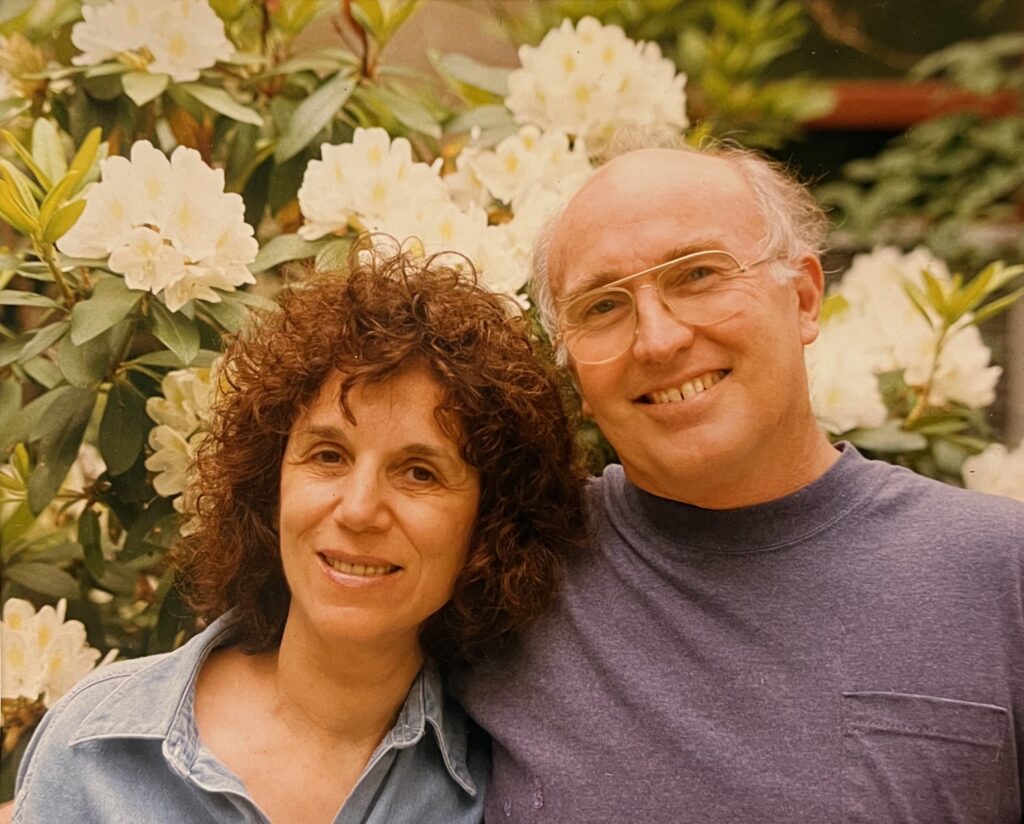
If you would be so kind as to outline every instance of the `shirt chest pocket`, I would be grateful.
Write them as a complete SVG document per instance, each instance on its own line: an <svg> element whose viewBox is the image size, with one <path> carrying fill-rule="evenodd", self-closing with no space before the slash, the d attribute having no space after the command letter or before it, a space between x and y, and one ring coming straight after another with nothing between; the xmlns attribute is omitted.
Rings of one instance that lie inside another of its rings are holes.
<svg viewBox="0 0 1024 824"><path fill-rule="evenodd" d="M993 820L999 805L1001 762L1008 755L1004 752L1009 720L1008 711L998 706L908 694L873 692L857 692L842 695L843 744L842 787L843 820L849 824L875 824L892 821L927 824L939 821L984 824Z"/></svg>

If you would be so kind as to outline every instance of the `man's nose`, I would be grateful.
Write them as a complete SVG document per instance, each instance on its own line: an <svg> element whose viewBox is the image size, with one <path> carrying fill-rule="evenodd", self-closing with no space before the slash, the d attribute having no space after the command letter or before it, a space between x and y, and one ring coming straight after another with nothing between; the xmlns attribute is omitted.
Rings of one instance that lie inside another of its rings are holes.
<svg viewBox="0 0 1024 824"><path fill-rule="evenodd" d="M633 293L636 306L638 329L632 348L633 355L638 361L661 362L671 358L677 351L692 345L695 336L692 328L676 318L663 303L654 284L643 284Z"/></svg>
<svg viewBox="0 0 1024 824"><path fill-rule="evenodd" d="M333 516L337 524L353 531L382 531L389 525L391 516L386 499L386 492L375 470L370 467L361 468L357 466L338 480L337 498L334 507Z"/></svg>

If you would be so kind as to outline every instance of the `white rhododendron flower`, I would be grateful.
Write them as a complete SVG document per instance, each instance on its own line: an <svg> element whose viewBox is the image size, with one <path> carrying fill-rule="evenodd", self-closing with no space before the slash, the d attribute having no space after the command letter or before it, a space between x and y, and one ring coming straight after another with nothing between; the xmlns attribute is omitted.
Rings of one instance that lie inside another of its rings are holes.
<svg viewBox="0 0 1024 824"><path fill-rule="evenodd" d="M520 200L537 187L570 194L576 191L593 170L582 140L570 149L569 137L559 132L541 132L536 126L524 126L518 133L503 140L493 150L467 149L457 159L458 168L466 168L487 190L495 200L517 207Z"/></svg>
<svg viewBox="0 0 1024 824"><path fill-rule="evenodd" d="M164 377L161 386L163 397L149 397L146 403L146 413L158 424L150 432L148 441L153 453L145 461L146 468L155 473L153 484L157 493L163 497L179 496L188 484L188 471L196 441L200 434L213 400L217 377L216 366L209 368L193 368L171 371ZM174 502L180 509L179 498Z"/></svg>
<svg viewBox="0 0 1024 824"><path fill-rule="evenodd" d="M19 96L20 92L16 87L13 78L0 60L0 100L6 99ZM0 54L5 54L8 50L8 41L6 37L0 35Z"/></svg>
<svg viewBox="0 0 1024 824"><path fill-rule="evenodd" d="M2 674L0 678L0 695L5 699L41 700L49 708L76 683L96 666L100 655L99 651L88 646L85 629L79 620L65 621L66 599L61 599L55 608L47 605L36 611L30 602L14 598L4 602L0 632L2 636ZM113 649L98 665L109 663L118 653Z"/></svg>
<svg viewBox="0 0 1024 824"><path fill-rule="evenodd" d="M109 269L124 276L127 287L161 294L169 310L176 311L193 299L220 302L217 290L231 291L241 284L256 282L246 265L254 260L259 248L252 229L244 220L244 203L237 193L224 193L224 171L209 168L195 150L179 146L169 159L146 140L133 144L130 158L110 157L101 162L101 180L86 191L87 207L79 220L58 243L59 250L74 257L108 258Z"/></svg>
<svg viewBox="0 0 1024 824"><path fill-rule="evenodd" d="M82 8L83 20L72 28L72 43L83 52L72 59L76 65L92 65L116 58L123 53L133 53L133 67L141 57L146 61L146 70L155 74L166 74L179 83L199 79L200 71L232 56L234 48L225 35L223 23L206 0L113 0L103 5L87 5Z"/></svg>
<svg viewBox="0 0 1024 824"><path fill-rule="evenodd" d="M1024 444L1020 445L1013 451L1001 444L991 444L980 454L967 458L962 465L962 475L966 488L991 494L1006 496L1024 502Z"/></svg>
<svg viewBox="0 0 1024 824"><path fill-rule="evenodd" d="M906 293L904 284L908 282L923 288L923 271L927 269L940 283L948 283L951 277L945 264L923 248L906 253L890 247L881 247L868 254L857 255L834 293L845 301L847 308L837 317L823 323L821 334L824 339L831 335L834 323L855 324L860 334L851 337L848 345L858 347L858 358L869 360L874 373L902 370L906 384L917 387L924 386L931 371L937 339L937 329L925 321ZM975 326L965 325L948 332L931 388L930 403L938 405L954 401L972 408L981 408L992 403L1001 368L990 365L991 353Z"/></svg>
<svg viewBox="0 0 1024 824"><path fill-rule="evenodd" d="M391 139L383 128L357 129L351 143L321 146L321 159L308 163L298 195L299 205L306 222L297 233L310 241L332 233L342 234L349 229L380 231L382 219L399 210L414 210L425 204L448 200L447 192L440 177L440 158L432 165L413 161L411 145L405 138Z"/></svg>
<svg viewBox="0 0 1024 824"><path fill-rule="evenodd" d="M518 122L583 138L593 148L600 148L617 128L624 126L682 130L688 125L685 109L685 75L677 72L674 63L663 57L657 44L632 42L617 25L604 26L593 17L585 17L574 27L569 19L549 32L538 47L522 46L519 51L522 68L510 73L505 103Z"/></svg>
<svg viewBox="0 0 1024 824"><path fill-rule="evenodd" d="M839 434L858 428L874 428L885 424L888 414L880 392L870 347L864 346L866 329L856 318L844 318L825 325L817 341L805 349L812 409L820 424L830 433Z"/></svg>

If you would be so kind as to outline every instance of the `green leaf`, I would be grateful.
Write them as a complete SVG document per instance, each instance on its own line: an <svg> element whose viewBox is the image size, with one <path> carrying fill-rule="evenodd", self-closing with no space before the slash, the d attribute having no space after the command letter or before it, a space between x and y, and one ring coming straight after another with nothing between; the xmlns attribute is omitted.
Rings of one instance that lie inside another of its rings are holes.
<svg viewBox="0 0 1024 824"><path fill-rule="evenodd" d="M985 305L975 313L971 320L971 324L978 325L1008 309L1018 300L1024 295L1024 287L1008 294Z"/></svg>
<svg viewBox="0 0 1024 824"><path fill-rule="evenodd" d="M116 381L110 391L100 425L99 438L99 447L110 474L116 476L126 471L134 464L142 450L146 428L145 403L139 392L126 382Z"/></svg>
<svg viewBox="0 0 1024 824"><path fill-rule="evenodd" d="M27 213L33 216L38 213L38 202L44 198L43 190L8 160L0 157L0 175L14 190L17 194L19 203Z"/></svg>
<svg viewBox="0 0 1024 824"><path fill-rule="evenodd" d="M71 385L82 388L95 387L104 380L111 365L112 357L111 338L109 334L95 337L80 344L75 344L70 335L63 338L58 345L56 351L56 361L61 372Z"/></svg>
<svg viewBox="0 0 1024 824"><path fill-rule="evenodd" d="M60 321L36 330L33 336L18 353L18 361L24 363L47 349L63 337L70 327L70 323L66 321Z"/></svg>
<svg viewBox="0 0 1024 824"><path fill-rule="evenodd" d="M925 290L930 304L938 311L941 316L945 317L948 310L945 294L941 284L935 276L928 270L924 270L921 272L925 285Z"/></svg>
<svg viewBox="0 0 1024 824"><path fill-rule="evenodd" d="M1020 265L1004 266L1001 262L997 262L991 265L997 268L997 273L993 282L991 291L996 291L1007 285L1024 272L1024 265Z"/></svg>
<svg viewBox="0 0 1024 824"><path fill-rule="evenodd" d="M508 78L513 69L482 64L465 55L454 53L444 54L431 50L428 55L434 67L441 75L458 83L488 92L502 99L508 94Z"/></svg>
<svg viewBox="0 0 1024 824"><path fill-rule="evenodd" d="M0 184L0 217L20 232L26 235L34 235L38 230L37 222L20 204L19 200L14 197L11 190L7 188L6 184Z"/></svg>
<svg viewBox="0 0 1024 824"><path fill-rule="evenodd" d="M161 535L169 530L173 532L176 516L173 504L169 499L161 498L156 498L149 503L127 531L123 547L118 555L119 560L127 561L144 554L153 545L145 540L152 534L159 541Z"/></svg>
<svg viewBox="0 0 1024 824"><path fill-rule="evenodd" d="M153 366L175 368L181 368L188 366L203 368L210 366L221 353L213 350L201 349L189 364L185 364L175 353L167 350L160 350L147 353L125 363L129 366L136 364L144 366Z"/></svg>
<svg viewBox="0 0 1024 824"><path fill-rule="evenodd" d="M171 312L161 303L153 300L149 305L152 313L153 329L154 335L171 350L175 353L184 365L189 365L198 353L200 346L200 336L195 324L179 312Z"/></svg>
<svg viewBox="0 0 1024 824"><path fill-rule="evenodd" d="M63 598L74 599L80 596L79 584L71 575L56 567L48 564L35 562L26 562L9 565L4 571L6 577L35 592L54 598Z"/></svg>
<svg viewBox="0 0 1024 824"><path fill-rule="evenodd" d="M31 136L32 150L32 156L40 168L51 181L57 181L63 178L67 171L67 162L65 158L64 149L58 130L51 119L39 118L34 122ZM44 184L45 188L50 189L49 185Z"/></svg>
<svg viewBox="0 0 1024 824"><path fill-rule="evenodd" d="M322 245L323 241L307 241L295 234L282 234L272 238L260 249L255 260L247 267L254 275L266 271L286 262L313 257Z"/></svg>
<svg viewBox="0 0 1024 824"><path fill-rule="evenodd" d="M926 322L930 328L934 328L934 321L928 312L926 307L928 302L927 297L921 289L909 281L903 281L904 291L915 308Z"/></svg>
<svg viewBox="0 0 1024 824"><path fill-rule="evenodd" d="M936 438L931 445L931 452L937 464L942 471L955 476L960 476L963 462L971 453L966 449L946 439Z"/></svg>
<svg viewBox="0 0 1024 824"><path fill-rule="evenodd" d="M135 307L146 292L129 289L121 277L107 277L97 282L91 297L76 304L71 313L71 341L76 344L85 343L125 318Z"/></svg>
<svg viewBox="0 0 1024 824"><path fill-rule="evenodd" d="M222 89L208 86L198 83L185 83L178 85L179 89L185 92L209 108L236 121L247 123L257 126L263 126L263 118L259 113L235 100L229 93Z"/></svg>
<svg viewBox="0 0 1024 824"><path fill-rule="evenodd" d="M0 436L0 451L4 451L13 444L20 442L32 442L65 425L73 412L78 401L77 394L83 391L71 386L63 385L35 398L22 408L3 430Z"/></svg>
<svg viewBox="0 0 1024 824"><path fill-rule="evenodd" d="M54 243L66 234L80 218L86 207L87 203L85 199L79 199L61 206L48 222L43 232L43 240L48 243Z"/></svg>
<svg viewBox="0 0 1024 824"><path fill-rule="evenodd" d="M471 131L475 128L479 129L479 139L476 145L486 148L495 145L505 138L516 132L516 126L511 114L504 105L492 105L478 107L462 113L449 120L446 125L446 131L452 134L457 134Z"/></svg>
<svg viewBox="0 0 1024 824"><path fill-rule="evenodd" d="M95 127L87 134L69 167L69 171L78 171L81 175L78 188L84 186L97 158L102 137L102 131L101 127Z"/></svg>
<svg viewBox="0 0 1024 824"><path fill-rule="evenodd" d="M50 298L36 293L17 290L2 290L0 293L0 305L14 305L29 306L38 308L59 309L63 309L62 305Z"/></svg>
<svg viewBox="0 0 1024 824"><path fill-rule="evenodd" d="M23 500L15 509L5 517L0 525L0 547L6 548L22 537L37 520L31 511L27 500Z"/></svg>
<svg viewBox="0 0 1024 824"><path fill-rule="evenodd" d="M927 439L919 433L906 431L900 428L900 421L890 421L881 427L873 429L857 429L843 436L857 447L877 452L891 453L910 452L926 449L928 445Z"/></svg>
<svg viewBox="0 0 1024 824"><path fill-rule="evenodd" d="M83 548L85 565L90 574L98 581L104 574L105 561L102 549L101 532L98 516L92 508L87 508L81 514L78 524L78 541Z"/></svg>
<svg viewBox="0 0 1024 824"><path fill-rule="evenodd" d="M221 327L231 333L239 331L247 323L249 316L249 311L241 304L234 302L224 302L216 303L208 302L203 305L203 311Z"/></svg>
<svg viewBox="0 0 1024 824"><path fill-rule="evenodd" d="M38 356L21 363L22 368L27 376L33 381L46 389L52 389L63 382L63 376L55 363L47 357Z"/></svg>
<svg viewBox="0 0 1024 824"><path fill-rule="evenodd" d="M50 178L44 170L36 162L32 155L20 142L12 133L6 130L0 130L1 134L44 189L48 190L51 186Z"/></svg>
<svg viewBox="0 0 1024 824"><path fill-rule="evenodd" d="M352 241L348 239L338 239L329 242L322 247L315 259L314 267L317 272L332 271L340 271L344 270L350 255Z"/></svg>
<svg viewBox="0 0 1024 824"><path fill-rule="evenodd" d="M11 432L13 422L21 405L22 397L22 387L14 376L10 376L0 382L0 432Z"/></svg>
<svg viewBox="0 0 1024 824"><path fill-rule="evenodd" d="M29 548L29 554L25 560L45 562L59 562L83 559L83 549L78 543L67 541L60 541L60 534L52 536L45 544L39 541L34 542ZM53 543L53 539L57 539L57 543Z"/></svg>
<svg viewBox="0 0 1024 824"><path fill-rule="evenodd" d="M38 515L50 502L56 494L77 457L84 433L95 404L95 393L88 393L69 417L68 425L48 435L40 441L38 449L39 457L28 483L28 501L33 513Z"/></svg>
<svg viewBox="0 0 1024 824"><path fill-rule="evenodd" d="M380 87L375 87L373 92L399 122L408 128L439 140L442 133L441 128L430 111L413 99L401 96L391 90Z"/></svg>
<svg viewBox="0 0 1024 824"><path fill-rule="evenodd" d="M69 171L47 194L40 207L38 220L41 230L45 233L46 226L59 207L63 205L82 175L76 171Z"/></svg>
<svg viewBox="0 0 1024 824"><path fill-rule="evenodd" d="M997 264L989 264L961 290L954 296L951 308L958 317L969 311L973 310L984 298L989 292L989 287L998 271Z"/></svg>
<svg viewBox="0 0 1024 824"><path fill-rule="evenodd" d="M302 102L296 109L285 131L275 148L275 160L279 163L286 161L306 147L343 106L356 86L356 80L347 72L340 72Z"/></svg>
<svg viewBox="0 0 1024 824"><path fill-rule="evenodd" d="M128 72L121 77L125 95L140 108L160 96L166 88L170 79L167 74L152 74L148 72Z"/></svg>

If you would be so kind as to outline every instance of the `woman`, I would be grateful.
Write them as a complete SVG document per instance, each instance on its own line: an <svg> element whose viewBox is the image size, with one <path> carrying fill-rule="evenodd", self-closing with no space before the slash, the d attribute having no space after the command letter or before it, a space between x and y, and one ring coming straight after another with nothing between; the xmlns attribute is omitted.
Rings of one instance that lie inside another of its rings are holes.
<svg viewBox="0 0 1024 824"><path fill-rule="evenodd" d="M276 311L265 314L229 347L219 373L222 391L194 469L192 534L175 553L184 590L197 614L213 623L174 653L115 664L94 674L49 712L30 744L19 773L14 821L303 822L478 822L487 764L486 750L458 707L443 697L438 668L460 664L509 639L552 599L563 556L576 549L584 533L579 480L569 426L554 377L535 359L523 318L510 318L508 301L479 288L455 270L398 256L355 263L347 276L317 277L285 292Z"/></svg>

